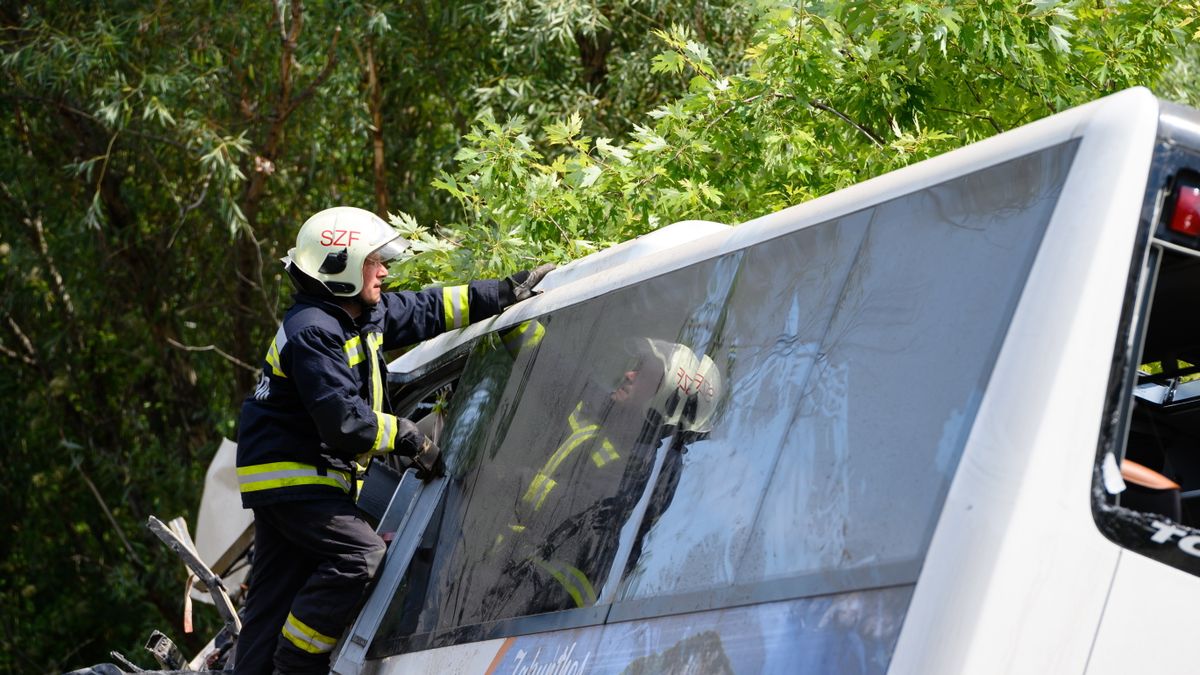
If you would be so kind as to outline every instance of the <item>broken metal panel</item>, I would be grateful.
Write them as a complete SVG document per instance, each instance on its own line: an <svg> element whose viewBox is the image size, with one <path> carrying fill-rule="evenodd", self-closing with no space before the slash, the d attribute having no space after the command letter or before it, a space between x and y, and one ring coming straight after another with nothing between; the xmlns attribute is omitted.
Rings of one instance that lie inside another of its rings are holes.
<svg viewBox="0 0 1200 675"><path fill-rule="evenodd" d="M184 527L179 528L181 532L168 527L154 516L149 516L148 526L154 534L181 557L187 566L197 578L205 583L211 594L218 611L228 628L235 634L240 632L241 622L221 579L202 561Z"/></svg>
<svg viewBox="0 0 1200 675"><path fill-rule="evenodd" d="M195 527L194 547L200 557L214 573L222 578L231 596L236 599L248 573L249 566L234 567L253 543L253 512L242 508L236 474L236 443L223 438L208 468ZM199 583L190 595L193 599L206 603L212 602L206 586Z"/></svg>
<svg viewBox="0 0 1200 675"><path fill-rule="evenodd" d="M172 640L158 630L153 630L144 647L156 660L164 670L177 671L186 671L190 669L181 652Z"/></svg>

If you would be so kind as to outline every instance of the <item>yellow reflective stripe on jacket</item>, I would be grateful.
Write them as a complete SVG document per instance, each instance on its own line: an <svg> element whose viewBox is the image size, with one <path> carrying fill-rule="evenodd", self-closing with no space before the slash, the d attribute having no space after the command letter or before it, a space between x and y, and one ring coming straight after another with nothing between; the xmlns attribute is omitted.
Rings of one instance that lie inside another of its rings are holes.
<svg viewBox="0 0 1200 675"><path fill-rule="evenodd" d="M322 634L299 620L290 612L281 632L284 637L301 650L314 654L330 653L336 645L336 638Z"/></svg>
<svg viewBox="0 0 1200 675"><path fill-rule="evenodd" d="M362 348L360 336L355 336L345 343L343 350L346 354L349 365L352 367L362 362L365 357L365 353Z"/></svg>
<svg viewBox="0 0 1200 675"><path fill-rule="evenodd" d="M543 468L542 472L548 475L553 475L557 470L563 461L565 461L576 448L580 445L596 436L597 428L594 424L574 432L558 449Z"/></svg>
<svg viewBox="0 0 1200 675"><path fill-rule="evenodd" d="M281 322L280 327L275 333L275 339L271 341L271 347L266 352L266 363L271 366L271 374L281 378L289 376L283 371L283 367L280 363L280 354L283 350L283 346L288 344L288 334L283 329L283 325Z"/></svg>
<svg viewBox="0 0 1200 675"><path fill-rule="evenodd" d="M349 493L350 485L350 477L346 472L334 469L326 469L323 476L322 471L315 466L296 462L277 462L237 468L239 490L243 493L302 485L324 485L337 488Z"/></svg>
<svg viewBox="0 0 1200 675"><path fill-rule="evenodd" d="M535 510L540 509L546 497L557 484L551 477L560 465L571 453L577 447L595 435L595 428L586 428L572 434L555 452L541 470L535 476L523 498L525 502L533 504Z"/></svg>
<svg viewBox="0 0 1200 675"><path fill-rule="evenodd" d="M383 380L379 365L379 352L383 339L382 333L373 333L367 335L368 356L371 364L370 374L371 380L371 405L373 410L378 411L382 410L383 404Z"/></svg>
<svg viewBox="0 0 1200 675"><path fill-rule="evenodd" d="M547 475L539 472L534 478L522 499L528 503L532 503L535 510L540 509L545 499L557 484L554 480Z"/></svg>
<svg viewBox="0 0 1200 675"><path fill-rule="evenodd" d="M591 458L597 468L601 468L610 462L619 459L619 455L608 439L604 439L600 448L592 453Z"/></svg>
<svg viewBox="0 0 1200 675"><path fill-rule="evenodd" d="M375 411L377 427L377 435L372 450L376 452L390 452L394 450L398 428L397 418L393 415L379 411Z"/></svg>
<svg viewBox="0 0 1200 675"><path fill-rule="evenodd" d="M559 447L533 479L522 499L536 510L540 509L546 498L557 483L552 477L559 467L580 445L597 437L599 430L599 424L582 425L576 415L583 409L581 401L567 419L573 432ZM619 459L619 455L608 439L602 439L601 448L593 452L591 456L593 463L598 467L602 467L612 461Z"/></svg>
<svg viewBox="0 0 1200 675"><path fill-rule="evenodd" d="M286 333L282 324L281 324L272 342L265 359L271 368L272 374L279 377L287 377L286 373L283 372L280 360L280 353L287 342Z"/></svg>
<svg viewBox="0 0 1200 675"><path fill-rule="evenodd" d="M545 335L545 327L536 320L530 320L522 323L510 330L502 334L501 339L507 352L514 359L524 350L538 345Z"/></svg>
<svg viewBox="0 0 1200 675"><path fill-rule="evenodd" d="M445 324L446 330L461 328L469 324L468 286L463 285L442 288L443 296L443 303L445 314Z"/></svg>
<svg viewBox="0 0 1200 675"><path fill-rule="evenodd" d="M522 534L526 529L526 527L522 525L511 524L507 527L515 534ZM493 545L493 548L497 547L504 542L504 534L497 534L496 538Z"/></svg>
<svg viewBox="0 0 1200 675"><path fill-rule="evenodd" d="M583 401L580 401L570 415L568 417L568 422L573 431L578 431L580 428L580 424L576 417L582 410Z"/></svg>
<svg viewBox="0 0 1200 675"><path fill-rule="evenodd" d="M597 595L592 584L584 572L573 566L565 563L554 561L550 562L534 559L535 563L551 575L564 589L571 597L577 607L585 607L594 605L597 600Z"/></svg>

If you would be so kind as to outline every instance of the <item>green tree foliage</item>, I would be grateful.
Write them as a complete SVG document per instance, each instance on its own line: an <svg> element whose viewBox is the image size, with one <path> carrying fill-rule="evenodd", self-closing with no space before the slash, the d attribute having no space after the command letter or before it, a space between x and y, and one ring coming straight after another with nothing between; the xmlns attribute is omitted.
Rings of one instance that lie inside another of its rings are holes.
<svg viewBox="0 0 1200 675"><path fill-rule="evenodd" d="M651 31L660 26L677 24L699 35L719 37L713 58L723 66L732 67L740 60L751 27L749 6L737 0L684 3L655 0L620 0L596 3L590 0L508 0L492 2L421 2L372 9L371 36L360 57L373 56L381 88L378 105L382 143L386 146L387 183L399 200L376 202L378 212L397 208L431 224L457 219L458 203L445 192L431 187L440 173L454 171L453 155L481 110L488 110L499 119L519 116L536 127L577 111L586 110L589 133L611 136L628 131L651 108L686 91L686 77L651 73L652 59L663 47Z"/></svg>
<svg viewBox="0 0 1200 675"><path fill-rule="evenodd" d="M320 1L153 3L112 0L103 3L43 2L10 3L0 8L0 126L1 282L0 387L4 441L0 559L0 671L51 672L107 659L110 648L135 656L151 628L167 629L191 651L204 641L179 635L183 568L143 527L148 515L190 514L198 502L205 467L222 435L232 436L240 399L247 393L288 293L276 265L306 215L331 204L402 205L432 223L453 218L457 203L430 184L439 170L451 169L458 141L476 115L477 91L509 75L517 58L504 59L491 10L476 4L414 0L399 7ZM571 46L558 43L563 82L577 82ZM198 609L201 635L213 627L215 617ZM425 235L427 248L445 251L445 243Z"/></svg>
<svg viewBox="0 0 1200 675"><path fill-rule="evenodd" d="M610 135L629 131L645 111L685 90L686 79L665 77L652 71L652 59L662 48L653 31L676 24L712 48L712 59L723 67L734 67L746 48L754 5L730 0L700 3L683 3L664 0L609 0L602 2L571 0L502 0L473 7L476 19L490 28L489 43L495 68L472 92L475 109L490 109L498 117L522 116L532 124L539 125L574 112L586 111L588 126L598 133Z"/></svg>
<svg viewBox="0 0 1200 675"><path fill-rule="evenodd" d="M694 217L736 224L1131 85L1146 85L1174 98L1195 101L1194 3L1141 0L831 2L616 0L411 0L399 5L313 0L82 3L46 0L0 5L0 345L4 480L0 484L0 672L52 672L107 660L110 648L135 656L150 629L162 628L193 651L213 627L216 615L197 609L201 638L179 633L183 568L143 527L147 517L193 513L207 463L221 436L232 436L240 399L247 393L289 291L276 266L306 215L332 204L374 205L417 242L418 255L396 278L404 286L510 272L543 260L565 260L676 220Z"/></svg>
<svg viewBox="0 0 1200 675"><path fill-rule="evenodd" d="M757 4L757 22L742 64L722 70L708 47L683 26L654 31L667 49L652 60L655 72L688 77L688 92L654 108L627 134L614 138L587 134L582 112L536 126L517 116L500 121L484 110L457 155L458 166L435 183L462 204L462 220L442 228L444 238L467 249L450 264L480 272L498 271L538 259L569 258L679 219L699 218L736 224L1134 85L1156 87L1190 41L1194 3L1061 1L904 2L849 1L792 3L767 0Z"/></svg>
<svg viewBox="0 0 1200 675"><path fill-rule="evenodd" d="M0 154L0 199L4 212L0 345L4 361L0 426L5 432L0 555L0 670L47 672L106 659L110 648L134 655L151 627L178 628L183 590L180 564L143 527L149 514L172 517L196 508L206 465L221 435L232 435L237 401L249 390L266 337L283 299L272 262L300 214L335 199L369 200L370 189L355 179L366 146L345 109L358 98L357 77L338 71L339 5L212 3L37 3L0 10L3 37ZM349 34L366 27L346 22Z"/></svg>

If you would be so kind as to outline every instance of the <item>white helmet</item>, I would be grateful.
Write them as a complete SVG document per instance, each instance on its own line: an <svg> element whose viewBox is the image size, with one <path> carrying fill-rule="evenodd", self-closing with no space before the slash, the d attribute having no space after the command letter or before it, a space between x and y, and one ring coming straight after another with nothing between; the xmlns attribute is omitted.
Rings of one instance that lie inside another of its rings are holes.
<svg viewBox="0 0 1200 675"><path fill-rule="evenodd" d="M401 238L398 232L375 214L355 207L335 207L323 210L310 217L302 226L297 235L296 244L282 261L293 276L297 270L321 285L335 296L352 297L359 295L363 282L363 268L366 258L373 253L377 254L386 262L402 254L409 247L409 242Z"/></svg>
<svg viewBox="0 0 1200 675"><path fill-rule="evenodd" d="M635 338L627 349L639 356L653 358L662 371L662 378L649 404L654 409L663 415L663 424L676 425L681 430L703 433L710 430L722 389L722 378L718 368L709 356L697 357L693 351L685 345L650 338Z"/></svg>

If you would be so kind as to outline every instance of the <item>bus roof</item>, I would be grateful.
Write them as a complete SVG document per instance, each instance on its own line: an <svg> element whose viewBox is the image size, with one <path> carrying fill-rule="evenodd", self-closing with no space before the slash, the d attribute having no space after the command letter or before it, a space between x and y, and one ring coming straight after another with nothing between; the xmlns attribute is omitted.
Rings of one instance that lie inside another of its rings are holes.
<svg viewBox="0 0 1200 675"><path fill-rule="evenodd" d="M1200 148L1200 115L1192 109L1160 101L1148 89L1138 86L1089 103L795 206L747 221L735 228L704 221L682 221L575 261L549 274L540 286L545 292L486 321L425 341L389 364L389 374L403 381L419 375L432 363L482 335L511 326L538 316L692 264L828 221L1034 151L1093 133L1119 132L1127 135L1131 123L1138 122L1141 129L1158 129L1157 135L1165 140ZM1147 134L1146 143L1152 143L1154 134Z"/></svg>

